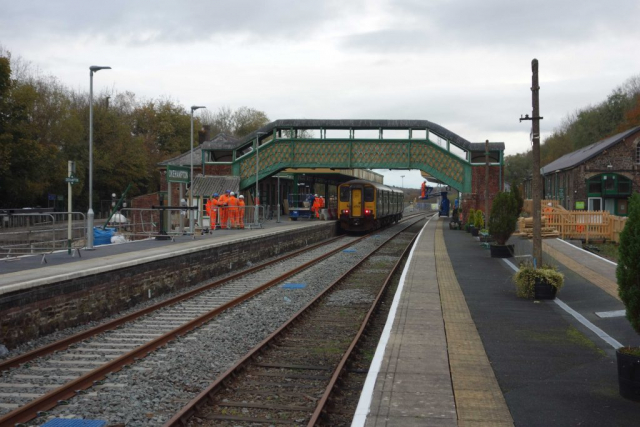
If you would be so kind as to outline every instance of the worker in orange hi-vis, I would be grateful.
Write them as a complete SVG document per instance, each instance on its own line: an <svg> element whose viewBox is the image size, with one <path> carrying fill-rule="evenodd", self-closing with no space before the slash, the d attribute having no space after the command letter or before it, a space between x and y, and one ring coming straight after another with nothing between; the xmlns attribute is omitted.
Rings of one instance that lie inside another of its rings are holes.
<svg viewBox="0 0 640 427"><path fill-rule="evenodd" d="M314 194L313 196L313 200L310 208L312 213L311 217L313 217L316 215L318 204L318 198L319 200L318 194Z"/></svg>
<svg viewBox="0 0 640 427"><path fill-rule="evenodd" d="M245 206L244 197L244 196L239 194L238 199L238 226L240 229L244 229Z"/></svg>
<svg viewBox="0 0 640 427"><path fill-rule="evenodd" d="M235 192L231 192L228 200L229 220L230 224L230 228L237 228L238 224L238 200L235 196Z"/></svg>
<svg viewBox="0 0 640 427"><path fill-rule="evenodd" d="M218 202L220 217L220 225L222 229L228 228L228 202L230 190L226 190L224 194L220 195Z"/></svg>
<svg viewBox="0 0 640 427"><path fill-rule="evenodd" d="M219 228L219 224L217 223L218 217L218 200L217 200L219 196L218 193L214 193L214 194L210 200L211 204L210 222L210 226L211 230L216 230L214 229Z"/></svg>
<svg viewBox="0 0 640 427"><path fill-rule="evenodd" d="M205 211L206 209L207 214L210 218L210 229L214 229L215 227L215 221L211 220L213 213L213 207L214 195L212 195L207 202L205 206Z"/></svg>

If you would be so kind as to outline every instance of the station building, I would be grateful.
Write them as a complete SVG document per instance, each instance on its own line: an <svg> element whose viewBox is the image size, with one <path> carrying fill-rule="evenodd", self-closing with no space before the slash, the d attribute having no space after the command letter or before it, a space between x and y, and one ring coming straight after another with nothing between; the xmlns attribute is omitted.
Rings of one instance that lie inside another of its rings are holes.
<svg viewBox="0 0 640 427"><path fill-rule="evenodd" d="M569 210L586 210L597 211L604 210L616 216L628 216L628 199L632 193L640 191L640 126L614 135L565 155L541 168L543 179L543 199L558 200L563 207ZM525 185L525 193L529 198L531 194L530 180Z"/></svg>

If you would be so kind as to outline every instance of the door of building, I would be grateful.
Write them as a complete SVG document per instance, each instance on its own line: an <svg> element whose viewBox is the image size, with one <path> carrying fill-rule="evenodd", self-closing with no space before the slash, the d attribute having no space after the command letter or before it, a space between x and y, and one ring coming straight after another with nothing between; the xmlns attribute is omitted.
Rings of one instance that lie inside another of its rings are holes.
<svg viewBox="0 0 640 427"><path fill-rule="evenodd" d="M605 198L604 203L604 210L608 211L610 214L615 215L616 199L609 198Z"/></svg>
<svg viewBox="0 0 640 427"><path fill-rule="evenodd" d="M617 202L617 210L616 215L627 216L628 214L628 200L626 199L618 199Z"/></svg>
<svg viewBox="0 0 640 427"><path fill-rule="evenodd" d="M598 211L602 210L602 198L596 197L592 197L588 198L588 210L591 211Z"/></svg>

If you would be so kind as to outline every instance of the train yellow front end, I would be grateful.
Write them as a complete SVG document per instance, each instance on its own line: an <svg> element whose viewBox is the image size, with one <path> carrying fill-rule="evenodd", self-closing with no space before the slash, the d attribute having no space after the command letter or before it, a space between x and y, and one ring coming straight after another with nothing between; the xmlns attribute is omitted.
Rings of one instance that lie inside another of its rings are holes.
<svg viewBox="0 0 640 427"><path fill-rule="evenodd" d="M401 191L365 180L352 180L340 185L338 189L338 203L339 223L341 228L346 231L366 231L376 229L402 218L403 204L403 195Z"/></svg>

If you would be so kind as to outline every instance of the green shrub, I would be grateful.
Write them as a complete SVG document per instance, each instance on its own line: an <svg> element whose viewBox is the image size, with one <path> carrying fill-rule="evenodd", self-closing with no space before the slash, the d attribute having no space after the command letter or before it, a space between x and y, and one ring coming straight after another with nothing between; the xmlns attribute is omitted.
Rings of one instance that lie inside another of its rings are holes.
<svg viewBox="0 0 640 427"><path fill-rule="evenodd" d="M470 225L471 225L474 223L475 215L475 211L474 209L470 209L468 213L467 223Z"/></svg>
<svg viewBox="0 0 640 427"><path fill-rule="evenodd" d="M474 220L474 227L479 230L483 228L484 226L484 220L483 213L480 209L475 211Z"/></svg>
<svg viewBox="0 0 640 427"><path fill-rule="evenodd" d="M492 205L491 214L488 225L490 234L495 238L497 245L505 245L509 238L516 229L517 218L519 213L516 199L511 193L503 192L499 192L494 199Z"/></svg>
<svg viewBox="0 0 640 427"><path fill-rule="evenodd" d="M543 279L560 290L564 283L564 275L558 271L556 267L546 265L541 268L535 269L532 264L524 264L514 276L514 280L516 284L516 292L518 297L529 298L534 298L535 294L535 281L536 277Z"/></svg>
<svg viewBox="0 0 640 427"><path fill-rule="evenodd" d="M636 332L640 334L640 194L635 193L629 200L629 214L624 228L620 235L620 244L618 250L619 259L616 274L618 285L618 292L620 297L626 308L626 316L629 321Z"/></svg>
<svg viewBox="0 0 640 427"><path fill-rule="evenodd" d="M522 211L524 204L524 200L520 192L518 187L514 185L514 186L511 187L511 193L517 203L517 209L516 218L519 216Z"/></svg>

